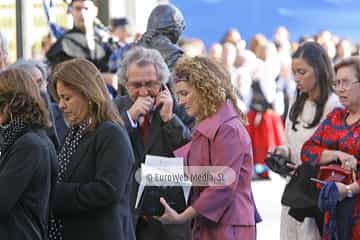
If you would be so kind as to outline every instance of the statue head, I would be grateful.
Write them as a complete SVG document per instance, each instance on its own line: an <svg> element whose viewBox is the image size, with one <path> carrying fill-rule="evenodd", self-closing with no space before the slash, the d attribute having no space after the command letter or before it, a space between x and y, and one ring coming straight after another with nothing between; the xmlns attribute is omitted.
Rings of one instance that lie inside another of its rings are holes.
<svg viewBox="0 0 360 240"><path fill-rule="evenodd" d="M183 16L179 9L173 5L169 4L161 4L153 9L148 20L147 27L147 31L155 31L168 37L171 41L174 45L178 40L181 34L185 28L185 21Z"/></svg>

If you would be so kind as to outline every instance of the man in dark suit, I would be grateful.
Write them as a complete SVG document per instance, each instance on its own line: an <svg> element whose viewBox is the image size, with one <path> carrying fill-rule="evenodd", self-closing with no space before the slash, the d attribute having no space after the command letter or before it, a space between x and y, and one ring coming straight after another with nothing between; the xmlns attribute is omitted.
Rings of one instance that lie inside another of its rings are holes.
<svg viewBox="0 0 360 240"><path fill-rule="evenodd" d="M119 74L120 80L126 88L129 95L118 97L115 101L130 136L135 156L136 166L140 167L141 163L144 162L146 154L174 157L173 151L190 140L191 135L189 130L181 119L185 116L179 109L166 85L170 77L170 73L167 66L159 52L155 50L142 47L134 47L125 54ZM164 226L157 220L138 215L134 212L134 217L136 228L136 236L138 240L147 239L189 239L190 235L190 231L189 224ZM137 193L138 183L134 184L131 202L134 205Z"/></svg>
<svg viewBox="0 0 360 240"><path fill-rule="evenodd" d="M107 62L111 53L102 41L101 36L97 35L95 29L95 23L98 10L96 6L93 2L93 0L71 0L69 5L70 9L70 14L72 15L74 22L74 27L68 31L60 38L56 42L48 51L46 54L47 59L52 67L67 60L80 57L81 58L86 58L96 65L101 72L108 72Z"/></svg>

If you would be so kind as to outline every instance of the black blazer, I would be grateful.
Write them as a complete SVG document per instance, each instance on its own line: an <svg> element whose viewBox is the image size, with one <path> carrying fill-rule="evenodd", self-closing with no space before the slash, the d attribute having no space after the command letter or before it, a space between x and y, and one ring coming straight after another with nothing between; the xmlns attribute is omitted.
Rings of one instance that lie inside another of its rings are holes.
<svg viewBox="0 0 360 240"><path fill-rule="evenodd" d="M153 111L150 122L148 139L145 145L139 128L132 128L130 124L129 119L126 112L131 106L133 104L129 96L119 96L115 101L121 116L124 121L129 134L134 151L136 163L136 168L139 168L142 162L144 162L146 154L157 155L168 157L173 157L173 151L191 140L191 134L189 128L183 123L185 122L189 124L193 123L192 119L188 118L175 102L173 110L174 114L172 119L165 123L162 121L158 110ZM158 223L142 223L139 219L137 212L135 212L135 203L139 185L134 178L134 183L132 187L131 200L131 207L133 211L133 220L136 227L137 237L139 239L189 239L190 229L188 224L174 225L162 225Z"/></svg>
<svg viewBox="0 0 360 240"><path fill-rule="evenodd" d="M64 35L55 42L46 53L46 57L48 61L52 67L65 61L76 58L85 58L92 62L102 72L108 72L108 65L107 65L111 52L110 46L106 43L107 42L103 43L100 37L95 34L95 46L94 50L90 50L87 43L86 34L74 27L66 32L65 31Z"/></svg>
<svg viewBox="0 0 360 240"><path fill-rule="evenodd" d="M55 182L57 175L57 167L56 152L52 143L43 130L31 130L16 140L14 144L0 157L0 239L13 240L42 240L47 239L47 230L50 195L51 188Z"/></svg>
<svg viewBox="0 0 360 240"><path fill-rule="evenodd" d="M174 104L174 117L166 123L162 121L158 110L155 110L152 114L151 120L149 128L149 133L147 142L144 144L141 133L140 128L132 128L126 112L131 106L133 104L129 96L120 96L115 99L115 103L118 109L128 131L134 151L136 164L136 168L139 168L145 160L145 154L164 156L167 157L173 157L173 151L191 140L191 133L188 127L183 123L182 119L185 119L185 115L180 112L178 105ZM134 178L134 182L131 197L131 206L133 210L134 224L136 225L138 221L138 216L134 209L139 185Z"/></svg>
<svg viewBox="0 0 360 240"><path fill-rule="evenodd" d="M148 140L146 144L143 143L141 132L139 128L132 128L126 112L133 104L129 96L120 96L115 99L115 103L118 109L127 129L133 146L136 162L136 167L139 167L144 162L146 154L163 156L168 157L173 157L173 151L191 140L191 133L189 129L186 125L183 120L186 119L186 123L192 123L186 115L180 110L179 106L175 104L173 109L174 117L169 122L165 123L162 121L158 110L157 109L153 112L150 123Z"/></svg>
<svg viewBox="0 0 360 240"><path fill-rule="evenodd" d="M130 240L134 239L134 234L129 203L129 197L134 167L134 157L130 141L125 129L117 124L107 121L102 123L94 130L85 135L82 141L75 152L72 156L66 173L64 177L64 182L58 183L56 186L53 204L53 213L63 221L64 229L64 240L78 240L82 239L93 240Z"/></svg>

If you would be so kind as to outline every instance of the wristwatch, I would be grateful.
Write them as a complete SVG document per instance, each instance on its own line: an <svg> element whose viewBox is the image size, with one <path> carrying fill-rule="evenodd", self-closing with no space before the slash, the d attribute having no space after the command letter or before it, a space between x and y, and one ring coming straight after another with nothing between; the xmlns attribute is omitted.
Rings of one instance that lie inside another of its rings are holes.
<svg viewBox="0 0 360 240"><path fill-rule="evenodd" d="M349 198L352 198L353 197L353 193L349 185L346 185L347 195L345 195Z"/></svg>

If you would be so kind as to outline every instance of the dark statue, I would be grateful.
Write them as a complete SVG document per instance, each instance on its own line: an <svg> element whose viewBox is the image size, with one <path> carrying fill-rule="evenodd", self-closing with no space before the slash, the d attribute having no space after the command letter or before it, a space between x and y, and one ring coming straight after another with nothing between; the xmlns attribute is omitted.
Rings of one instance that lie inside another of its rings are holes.
<svg viewBox="0 0 360 240"><path fill-rule="evenodd" d="M124 56L125 52L135 46L142 46L147 48L154 49L158 50L162 56L171 72L177 61L184 53L182 49L176 44L185 28L185 21L183 16L179 9L173 5L169 4L162 4L155 7L152 11L149 17L147 25L147 29L140 40L136 42L129 45L122 53L122 58ZM118 95L125 95L127 94L125 86L119 85L118 90ZM170 91L174 92L171 80L168 84ZM121 60L118 63L118 70L121 66Z"/></svg>
<svg viewBox="0 0 360 240"><path fill-rule="evenodd" d="M171 71L174 66L178 58L184 54L183 50L176 45L177 42L182 33L185 28L185 21L183 16L179 9L173 5L169 4L162 4L154 8L149 17L147 25L147 29L142 38L135 44L150 48L155 49L159 51L163 57L169 68Z"/></svg>

